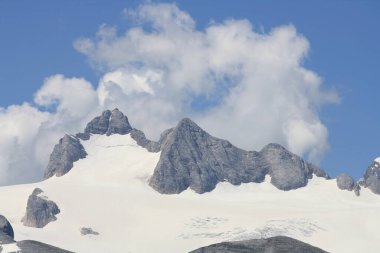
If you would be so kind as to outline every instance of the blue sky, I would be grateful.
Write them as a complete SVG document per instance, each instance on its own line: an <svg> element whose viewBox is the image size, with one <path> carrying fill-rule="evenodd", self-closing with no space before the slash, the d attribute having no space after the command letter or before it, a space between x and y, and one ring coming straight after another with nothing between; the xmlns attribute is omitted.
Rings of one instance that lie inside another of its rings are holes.
<svg viewBox="0 0 380 253"><path fill-rule="evenodd" d="M234 1L215 1L193 0L191 1L175 1L180 9L189 13L196 22L197 29L201 30L208 26L211 21L220 22L226 19L248 19L256 29L265 33L278 26L293 24L299 33L306 37L310 44L309 54L304 63L307 68L312 70L323 78L322 89L335 89L340 98L340 103L321 107L319 113L320 119L328 129L330 150L326 152L321 161L321 166L334 176L339 172L346 171L356 178L360 177L373 158L380 156L380 126L378 105L380 90L378 78L380 53L380 35L379 31L380 17L380 1L352 1L348 0L334 1L252 1L248 0ZM93 37L103 23L115 25L121 30L126 29L132 24L122 13L125 8L136 8L142 1L71 0L67 1L47 0L28 1L14 0L0 0L0 29L1 33L0 46L0 107L27 102L33 103L33 96L47 77L56 74L63 74L69 76L83 77L96 85L103 74L91 68L88 58L74 49L73 42L82 37Z"/></svg>

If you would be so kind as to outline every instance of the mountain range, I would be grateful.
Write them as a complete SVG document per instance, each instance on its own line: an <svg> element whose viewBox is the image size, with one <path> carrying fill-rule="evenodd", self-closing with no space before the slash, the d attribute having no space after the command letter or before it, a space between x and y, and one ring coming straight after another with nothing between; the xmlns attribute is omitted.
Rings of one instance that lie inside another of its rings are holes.
<svg viewBox="0 0 380 253"><path fill-rule="evenodd" d="M252 252L376 252L378 236L376 235L380 222L376 215L380 210L380 159L375 159L365 172L362 179L356 182L348 174L341 174L335 179L331 179L325 171L275 143L268 144L259 151L247 151L236 147L226 140L213 137L188 118L183 119L173 128L164 131L158 141L149 140L142 131L133 128L124 114L118 110L106 111L88 123L83 132L75 134L65 134L54 147L41 182L30 184L0 187L0 228L0 239L4 252L88 252L198 252L233 252L237 253Z"/></svg>

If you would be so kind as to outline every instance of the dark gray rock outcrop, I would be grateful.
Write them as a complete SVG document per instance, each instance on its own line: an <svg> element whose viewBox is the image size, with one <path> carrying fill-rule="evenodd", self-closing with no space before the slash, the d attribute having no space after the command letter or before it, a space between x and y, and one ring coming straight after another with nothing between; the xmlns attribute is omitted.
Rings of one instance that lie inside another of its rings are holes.
<svg viewBox="0 0 380 253"><path fill-rule="evenodd" d="M278 236L266 239L258 239L242 241L232 242L225 242L212 245L195 250L189 253L328 253L323 250L305 243L298 240L283 236Z"/></svg>
<svg viewBox="0 0 380 253"><path fill-rule="evenodd" d="M26 253L72 253L72 252L64 250L61 249L50 245L35 241L27 240L22 241L16 242L16 245L22 250L19 252ZM11 225L7 219L4 216L0 215L0 253L1 251L1 246L2 244L6 244L15 243L14 238L14 231ZM38 194L41 193L41 189L36 188L34 192Z"/></svg>
<svg viewBox="0 0 380 253"><path fill-rule="evenodd" d="M77 137L69 135L65 135L54 148L49 160L48 166L45 170L44 177L46 179L51 177L55 175L57 176L61 176L65 174L71 170L74 162L86 157L87 153Z"/></svg>
<svg viewBox="0 0 380 253"><path fill-rule="evenodd" d="M146 149L150 152L159 152L161 147L159 142L152 141L146 138L145 134L141 131L136 129L132 129L132 130L130 133L132 138L136 141L138 145Z"/></svg>
<svg viewBox="0 0 380 253"><path fill-rule="evenodd" d="M329 176L321 169L305 161L298 156L290 152L280 145L272 143L266 146L260 151L260 155L262 156L269 168L269 174L271 177L271 183L279 189L283 190L287 190L296 189L307 185L308 179L311 179L313 174L319 177L329 178Z"/></svg>
<svg viewBox="0 0 380 253"><path fill-rule="evenodd" d="M60 211L57 204L43 196L41 196L42 190L37 187L30 196L29 196L26 209L26 213L22 220L23 224L26 226L32 227L41 228L45 226L49 223L56 220L56 216Z"/></svg>
<svg viewBox="0 0 380 253"><path fill-rule="evenodd" d="M75 136L80 139L85 141L90 139L91 135L92 134L84 133L77 133Z"/></svg>
<svg viewBox="0 0 380 253"><path fill-rule="evenodd" d="M363 178L364 182L364 186L369 188L372 192L376 194L380 194L380 164L379 162L375 160L367 169L365 173Z"/></svg>
<svg viewBox="0 0 380 253"><path fill-rule="evenodd" d="M338 188L342 190L353 191L354 191L357 196L361 195L360 194L360 187L358 183L356 183L352 177L344 173L342 173L338 175L336 180Z"/></svg>
<svg viewBox="0 0 380 253"><path fill-rule="evenodd" d="M91 121L87 125L85 129L85 134L104 134L108 135L117 134L123 134L121 135L127 134L131 132L132 128L129 123L128 118L121 112L117 108L111 111L109 110L104 111L101 116L96 117ZM81 137L86 137L89 135L81 135Z"/></svg>
<svg viewBox="0 0 380 253"><path fill-rule="evenodd" d="M74 253L66 250L65 250L46 244L36 241L29 240L25 240L23 241L17 242L17 246L20 248L22 253Z"/></svg>
<svg viewBox="0 0 380 253"><path fill-rule="evenodd" d="M99 232L94 231L92 228L86 227L84 227L80 229L81 236L82 235L99 235Z"/></svg>
<svg viewBox="0 0 380 253"><path fill-rule="evenodd" d="M216 138L210 135L189 119L182 119L176 127L165 132L160 140L161 152L160 159L149 182L150 186L161 193L168 194L180 193L190 187L193 190L198 193L202 193L210 191L214 189L217 183L225 181L235 185L251 182L262 182L267 174L271 175L273 185L282 190L289 190L298 188L306 185L308 180L313 174L327 178L329 177L324 171L309 163L277 144L270 144L263 148L260 152L252 151L245 151L234 146L228 141Z"/></svg>
<svg viewBox="0 0 380 253"><path fill-rule="evenodd" d="M85 133L90 134L106 134L107 130L108 131L110 117L111 115L111 111L109 110L107 110L103 112L101 116L96 117L88 123L85 129Z"/></svg>
<svg viewBox="0 0 380 253"><path fill-rule="evenodd" d="M162 133L158 142L147 139L145 135L142 131L136 129L132 129L130 133L132 138L136 141L138 145L145 148L150 152L160 152L162 148L165 144L167 140L168 135L172 132L174 128L172 128L166 130Z"/></svg>
<svg viewBox="0 0 380 253"><path fill-rule="evenodd" d="M2 244L6 244L14 242L14 232L12 227L8 220L4 217L5 216L0 215L0 245Z"/></svg>

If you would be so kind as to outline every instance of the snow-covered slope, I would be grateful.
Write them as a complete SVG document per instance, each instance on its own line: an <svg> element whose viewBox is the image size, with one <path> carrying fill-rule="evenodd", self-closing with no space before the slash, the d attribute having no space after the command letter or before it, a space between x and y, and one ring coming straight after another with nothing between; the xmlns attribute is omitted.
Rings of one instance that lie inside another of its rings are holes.
<svg viewBox="0 0 380 253"><path fill-rule="evenodd" d="M309 186L290 191L280 191L271 184L267 176L265 183L251 183L234 186L228 183L219 183L212 192L198 194L190 190L174 195L163 195L150 188L147 182L159 159L160 153L151 153L141 147L128 135L114 135L110 136L102 135L93 135L88 141L81 141L88 155L85 159L78 160L71 171L62 177L54 177L39 183L4 187L0 187L0 213L7 217L15 229L15 240L33 239L79 253L95 252L166 253L185 253L203 246L223 241L267 237L277 235L286 235L335 253L378 252L378 247L380 220L380 196L374 194L364 187L359 198L350 192L337 189L335 180L327 180L315 177L309 181ZM36 187L42 188L44 195L57 204L61 211L56 220L41 229L22 226L21 220L24 215L28 197ZM100 235L81 235L80 231L82 227L91 228Z"/></svg>

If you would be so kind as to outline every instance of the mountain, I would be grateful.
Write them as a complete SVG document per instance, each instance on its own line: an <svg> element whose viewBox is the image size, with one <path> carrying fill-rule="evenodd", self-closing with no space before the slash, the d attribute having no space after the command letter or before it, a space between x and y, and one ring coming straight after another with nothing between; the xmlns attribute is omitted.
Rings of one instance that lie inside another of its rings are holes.
<svg viewBox="0 0 380 253"><path fill-rule="evenodd" d="M164 142L161 148L161 154L160 159L150 180L150 185L160 193L170 194L179 193L190 187L193 190L198 193L202 193L212 191L218 183L226 181L234 185L253 182L259 183L264 181L266 175L270 175L272 184L282 190L290 190L305 186L308 180L314 175L326 178L329 178L327 174L319 168L309 163L277 144L270 144L263 148L260 152L252 151L245 151L234 146L228 141L216 138L210 135L189 119L182 119L175 128L167 132Z"/></svg>
<svg viewBox="0 0 380 253"><path fill-rule="evenodd" d="M376 194L380 194L380 158L376 158L368 168L365 173L364 176L362 183L362 185L369 188L372 192Z"/></svg>
<svg viewBox="0 0 380 253"><path fill-rule="evenodd" d="M75 161L85 158L87 154L79 140L89 140L91 134L109 135L116 134L124 135L131 133L131 137L140 145L152 152L161 152L160 159L150 180L150 185L160 193L171 194L179 193L190 187L194 192L201 193L212 191L218 183L226 181L235 185L252 182L260 183L264 181L266 175L270 175L272 184L282 190L290 190L305 186L308 180L314 175L328 179L329 177L323 170L309 163L277 144L268 144L260 152L243 150L234 146L228 141L216 138L210 135L189 119L184 119L174 128L165 131L158 142L148 141L142 132L131 127L127 118L117 109L111 111L107 110L87 124L84 133L80 133L75 136L65 135L54 148L45 172L45 179L54 175L61 176L65 174L72 168Z"/></svg>
<svg viewBox="0 0 380 253"><path fill-rule="evenodd" d="M174 128L164 131L159 141L151 141L140 131L131 127L127 117L117 109L103 113L88 124L83 133L65 135L54 148L45 172L45 180L38 183L0 187L0 213L5 216L13 228L15 242L31 240L78 253L129 252L133 253L146 252L189 252L207 245L229 241L242 241L275 237L284 235L333 253L368 252L377 252L380 203L380 197L372 192L371 188L354 181L342 176L340 180L332 179L322 170L276 144L269 144L260 151L247 151L237 148L227 141L211 136L189 119L183 119ZM357 183L362 185L359 197L353 193ZM368 184L374 180L375 174L368 173Z"/></svg>

